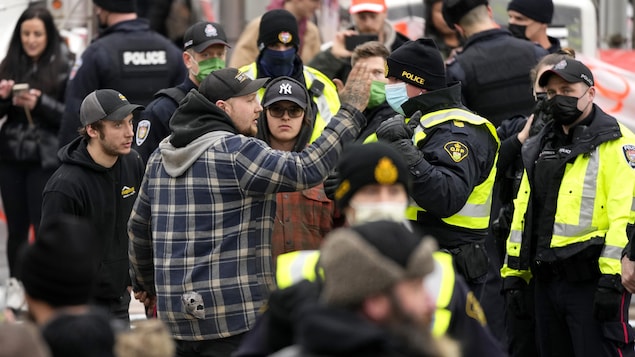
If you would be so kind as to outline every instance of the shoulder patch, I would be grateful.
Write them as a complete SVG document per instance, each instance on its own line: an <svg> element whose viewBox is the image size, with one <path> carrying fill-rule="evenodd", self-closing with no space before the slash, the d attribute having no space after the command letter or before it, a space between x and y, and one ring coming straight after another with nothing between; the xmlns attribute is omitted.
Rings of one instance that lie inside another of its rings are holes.
<svg viewBox="0 0 635 357"><path fill-rule="evenodd" d="M469 151L466 145L460 142L456 141L450 141L444 145L445 151L449 154L453 161L457 162L457 163L461 161L468 156Z"/></svg>
<svg viewBox="0 0 635 357"><path fill-rule="evenodd" d="M135 137L136 144L137 146L141 146L144 142L148 135L151 126L151 122L148 120L143 120L138 123L136 134Z"/></svg>
<svg viewBox="0 0 635 357"><path fill-rule="evenodd" d="M635 169L635 145L624 145L622 148L627 162L631 167Z"/></svg>

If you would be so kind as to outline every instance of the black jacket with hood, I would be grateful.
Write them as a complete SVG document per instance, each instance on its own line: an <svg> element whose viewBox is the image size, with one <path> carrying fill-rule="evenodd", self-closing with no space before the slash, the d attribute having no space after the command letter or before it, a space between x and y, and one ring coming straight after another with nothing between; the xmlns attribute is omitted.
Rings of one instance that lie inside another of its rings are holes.
<svg viewBox="0 0 635 357"><path fill-rule="evenodd" d="M92 297L99 299L116 299L123 295L130 284L128 265L128 244L127 223L143 177L144 165L140 155L134 151L129 154L121 156L111 168L106 168L96 163L87 151L87 141L80 136L58 151L58 156L62 164L49 180L43 192L42 223L60 213L66 213L86 218L93 224L101 242L101 256L99 264L99 277Z"/></svg>

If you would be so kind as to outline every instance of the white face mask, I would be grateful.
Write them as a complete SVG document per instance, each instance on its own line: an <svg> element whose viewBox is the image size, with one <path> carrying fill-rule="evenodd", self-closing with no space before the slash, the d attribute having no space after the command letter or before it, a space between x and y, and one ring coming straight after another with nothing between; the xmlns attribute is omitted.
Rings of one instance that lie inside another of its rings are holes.
<svg viewBox="0 0 635 357"><path fill-rule="evenodd" d="M354 211L354 216L352 220L349 219L349 223L357 225L363 223L384 220L399 222L403 222L405 219L405 211L407 207L407 202L383 202L361 203L355 203L351 202L350 206Z"/></svg>

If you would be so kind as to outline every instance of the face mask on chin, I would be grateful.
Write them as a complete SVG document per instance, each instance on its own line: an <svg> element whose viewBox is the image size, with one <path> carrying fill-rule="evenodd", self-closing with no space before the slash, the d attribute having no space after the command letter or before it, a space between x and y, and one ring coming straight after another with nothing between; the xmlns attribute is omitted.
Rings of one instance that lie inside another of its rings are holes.
<svg viewBox="0 0 635 357"><path fill-rule="evenodd" d="M585 96L588 90L588 87L586 92L580 97L575 97L560 95L556 95L547 101L548 111L551 115L555 123L564 126L569 126L579 119L582 114L584 109L586 109L591 102L589 101L583 110L578 109L578 101Z"/></svg>
<svg viewBox="0 0 635 357"><path fill-rule="evenodd" d="M364 223L382 220L394 221L395 222L401 222L405 221L405 211L407 208L407 202L382 202L360 203L355 203L351 202L349 207L353 208L354 213L351 221L349 218L349 223L357 225Z"/></svg>
<svg viewBox="0 0 635 357"><path fill-rule="evenodd" d="M404 111L401 106L410 99L407 93L406 82L400 82L402 83L388 84L385 85L385 90L386 100L393 110L400 114L405 115Z"/></svg>

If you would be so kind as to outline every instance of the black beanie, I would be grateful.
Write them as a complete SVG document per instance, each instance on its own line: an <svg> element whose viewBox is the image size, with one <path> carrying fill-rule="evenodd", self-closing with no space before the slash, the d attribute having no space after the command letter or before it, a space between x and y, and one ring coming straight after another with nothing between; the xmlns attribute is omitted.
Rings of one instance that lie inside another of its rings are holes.
<svg viewBox="0 0 635 357"><path fill-rule="evenodd" d="M394 77L409 83L417 87L431 91L446 87L446 78L444 61L441 54L433 40L428 38L421 38L414 41L409 41L403 44L389 55L386 61L386 77Z"/></svg>
<svg viewBox="0 0 635 357"><path fill-rule="evenodd" d="M97 277L97 267L99 259L97 253L97 241L95 231L90 223L80 218L69 215L61 215L49 219L41 226L35 242L31 245L25 245L21 250L19 255L17 276L23 283L26 293L34 299L41 300L55 307L86 304L92 294L94 283Z"/></svg>
<svg viewBox="0 0 635 357"><path fill-rule="evenodd" d="M54 357L114 357L115 333L106 314L99 312L90 312L80 314L63 314L56 316L42 327L42 334Z"/></svg>
<svg viewBox="0 0 635 357"><path fill-rule="evenodd" d="M402 154L387 144L380 142L374 142L366 144L352 144L346 146L337 166L341 181L335 193L335 200L338 207L343 208L348 206L351 198L358 190L367 185L374 184L391 185L397 183L402 183L406 191L409 195L411 188L411 176Z"/></svg>
<svg viewBox="0 0 635 357"><path fill-rule="evenodd" d="M529 18L541 23L550 24L552 20L554 9L553 0L512 0L508 5L507 10L513 10Z"/></svg>
<svg viewBox="0 0 635 357"><path fill-rule="evenodd" d="M136 0L93 0L94 3L100 7L108 11L115 13L136 13L137 9L136 8Z"/></svg>
<svg viewBox="0 0 635 357"><path fill-rule="evenodd" d="M276 43L291 44L298 48L299 44L298 25L295 16L288 11L283 9L275 9L267 12L262 16L259 29L259 34L257 42L259 50L262 50L268 46Z"/></svg>
<svg viewBox="0 0 635 357"><path fill-rule="evenodd" d="M488 5L488 0L443 0L442 13L444 19L450 28L454 28L454 24L458 24L463 16L464 16L473 9L481 5Z"/></svg>

